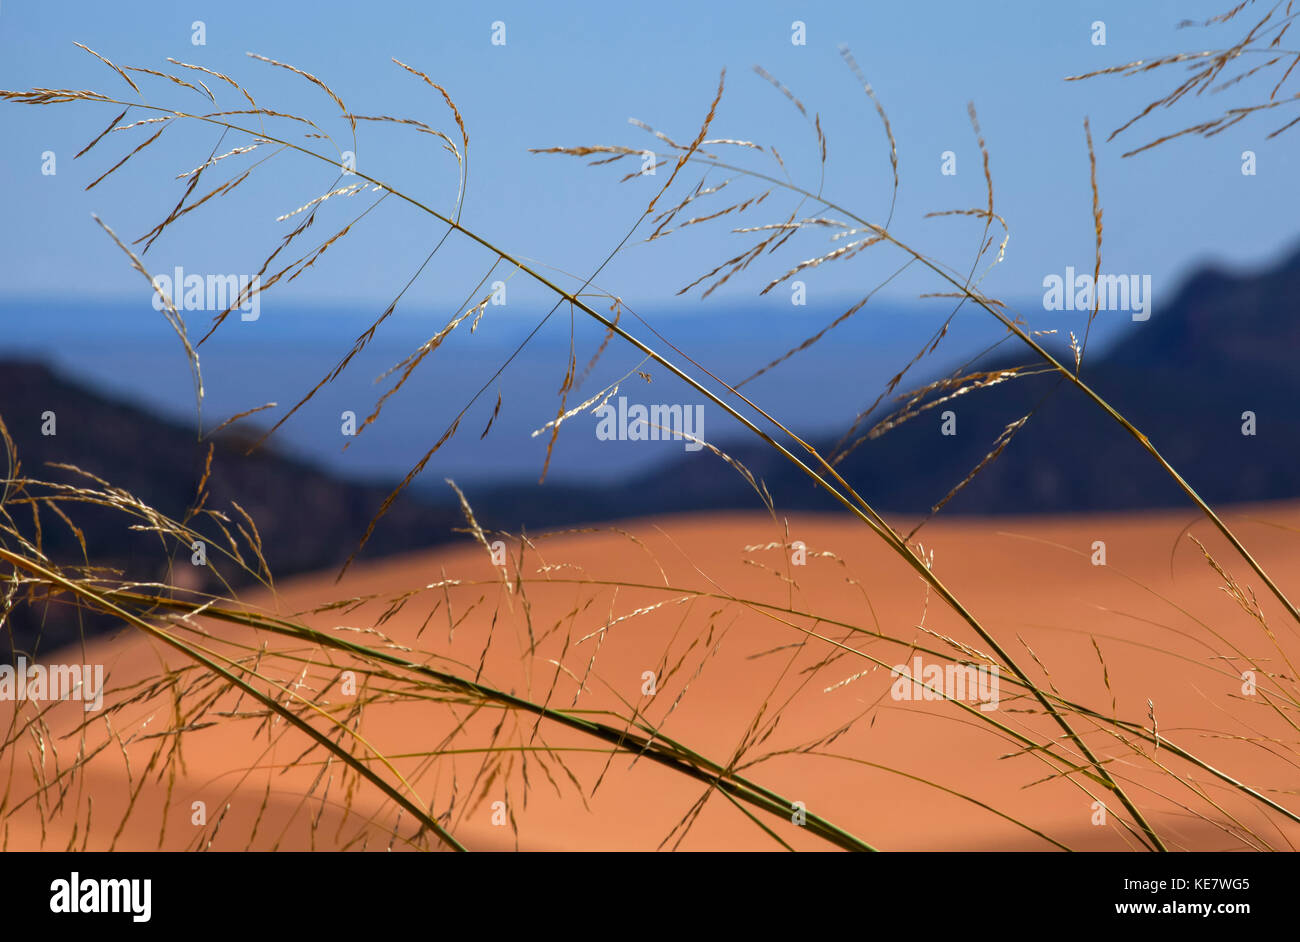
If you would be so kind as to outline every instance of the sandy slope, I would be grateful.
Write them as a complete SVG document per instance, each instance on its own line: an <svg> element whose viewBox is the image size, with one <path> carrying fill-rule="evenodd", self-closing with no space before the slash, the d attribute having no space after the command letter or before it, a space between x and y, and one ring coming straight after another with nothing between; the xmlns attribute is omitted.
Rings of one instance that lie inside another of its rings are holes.
<svg viewBox="0 0 1300 942"><path fill-rule="evenodd" d="M525 596L504 592L484 548L476 544L356 568L337 586L331 574L284 583L275 598L250 599L289 615L333 599L377 594L384 599L446 579L479 581L414 594L381 628L408 656L472 675L482 660L484 682L566 709L574 705L587 710L638 708L669 736L722 763L741 753L745 774L883 849L1050 849L1044 835L1077 850L1133 847L1119 802L1086 777L1064 778L982 718L1040 739L1062 732L1003 675L997 711L962 710L951 703L894 700L889 672L856 652L890 665L912 660L907 642L953 652L941 635L983 651L986 645L862 525L835 517L793 516L788 539L807 544L806 565L790 565L790 550L756 548L788 538L763 514L632 521L624 529L541 538L524 554ZM1207 522L1188 513L1116 517L941 521L919 533L935 570L1024 670L1070 701L1149 726L1152 711L1161 734L1286 807L1300 809L1296 709L1265 692L1296 688L1297 629ZM177 711L171 692L133 686L185 658L132 630L90 647L85 660L107 665L110 704L139 696L109 718L126 745L107 740L101 713L85 729L85 767L36 799L32 795L33 769L43 761L47 781L77 757L80 703L57 703L43 716L52 735L26 730L0 754L0 769L9 784L3 823L7 847L180 847L405 847L417 830L370 784L347 786L336 763L324 772L302 733L259 721L252 698L221 697L214 708L236 716L194 717L207 689L190 691ZM652 763L602 751L545 751L601 744L526 716L425 700L367 705L358 728L470 848L656 848L771 848L779 845L720 794ZM1145 758L1077 715L1072 722L1173 848L1238 849L1260 841L1283 849L1300 840L1300 828L1162 749ZM1227 519L1287 591L1300 598L1300 504L1237 509ZM265 655L259 667L353 724L341 685L317 652L311 668ZM1254 586L1275 641L1226 592L1188 533L1246 586ZM382 601L306 617L319 629L368 628L389 605ZM307 653L301 644L209 621L213 647L244 643ZM462 736L449 747L522 746L485 771L481 752L408 757L438 748L462 721ZM786 818L758 815L781 839L804 849L827 847ZM183 766L161 762L178 738L161 732L194 723L181 739ZM1247 656L1262 667L1256 695L1241 692ZM672 829L707 795L685 838ZM645 584L648 589L576 584L582 579ZM206 827L190 822L195 800L207 803ZM1105 541L1107 566L1092 565L1093 541ZM645 671L657 674L656 695L641 695ZM493 802L504 802L507 824L495 826ZM839 731L812 754L790 753ZM1098 798L1110 809L1104 825L1094 824ZM345 637L381 644L379 636L345 631ZM852 632L833 620L900 640ZM1166 762L1183 781L1158 772Z"/></svg>

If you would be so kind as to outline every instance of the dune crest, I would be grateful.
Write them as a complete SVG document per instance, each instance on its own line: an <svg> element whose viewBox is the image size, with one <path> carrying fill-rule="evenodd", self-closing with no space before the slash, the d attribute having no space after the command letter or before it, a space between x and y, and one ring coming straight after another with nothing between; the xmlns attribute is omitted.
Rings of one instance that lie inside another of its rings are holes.
<svg viewBox="0 0 1300 942"><path fill-rule="evenodd" d="M1061 775L1013 734L1060 740L1059 731L1007 673L989 671L978 638L863 526L828 516L792 516L786 534L763 514L734 513L637 520L609 529L533 537L530 545L510 544L504 562L470 539L456 546L356 567L336 586L331 573L298 578L248 601L289 616L340 598L352 603L301 617L306 624L583 716L631 710L674 740L788 799L790 821L741 805L716 788L527 713L461 702L454 693L416 695L380 674L347 677L345 660L268 633L201 617L205 648L257 659L258 672L317 705L302 714L333 735L332 716L387 758L371 762L470 849L730 849L829 848L798 823L801 814L817 814L881 850L1137 848L1122 808L1093 778ZM1045 691L1150 729L1280 804L1294 806L1296 736L1267 673L1245 694L1246 657L1283 673L1297 634L1278 618L1273 642L1187 535L1195 537L1228 573L1244 570L1206 522L1186 512L1075 517L932 521L917 536L935 571ZM9 730L41 711L45 729L27 728L0 755L9 790L2 831L6 848L431 849L441 843L381 793L243 693L225 691L193 669L159 682L186 657L130 628L66 657L106 667L105 704L115 738L78 703L0 704ZM1067 716L1172 849L1290 848L1300 829L1213 776L1148 743L1124 742L1078 713ZM1300 503L1240 508L1226 516L1286 588L1300 561ZM890 694L916 663L986 665L965 702ZM1280 613L1261 596L1264 620Z"/></svg>

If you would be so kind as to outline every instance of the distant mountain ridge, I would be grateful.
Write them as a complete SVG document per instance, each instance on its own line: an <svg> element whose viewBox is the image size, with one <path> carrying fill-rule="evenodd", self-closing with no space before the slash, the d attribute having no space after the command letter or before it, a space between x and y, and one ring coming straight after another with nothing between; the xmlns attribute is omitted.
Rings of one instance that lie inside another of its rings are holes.
<svg viewBox="0 0 1300 942"><path fill-rule="evenodd" d="M1186 281L1173 299L1102 356L1086 353L1081 378L1141 430L1210 504L1300 497L1300 252L1264 272L1239 275L1204 268ZM1177 506L1187 498L1125 430L1056 373L1018 379L968 393L918 416L855 449L836 469L880 511L926 512L979 465L1006 426L1034 412L1003 452L951 500L944 512L986 514L1109 511ZM617 490L626 513L755 505L751 490L719 461L705 454L680 459ZM724 448L765 481L781 508L808 510L837 506L772 449L753 441ZM989 370L1036 362L1033 352L1022 347L1013 358L989 359L978 367ZM957 435L941 435L941 413L954 411ZM825 456L833 454L837 438L809 441ZM932 377L915 373L898 392L919 386ZM1245 412L1254 414L1255 435L1242 435ZM882 408L863 429L885 414Z"/></svg>

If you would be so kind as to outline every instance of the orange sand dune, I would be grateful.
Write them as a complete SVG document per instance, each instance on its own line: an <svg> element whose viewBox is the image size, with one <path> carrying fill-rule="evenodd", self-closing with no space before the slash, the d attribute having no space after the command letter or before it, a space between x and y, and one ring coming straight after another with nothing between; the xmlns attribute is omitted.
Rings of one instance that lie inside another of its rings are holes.
<svg viewBox="0 0 1300 942"><path fill-rule="evenodd" d="M523 593L506 590L485 548L476 542L354 568L337 586L331 574L295 579L248 601L287 616L338 599L378 595L359 607L303 616L315 627L473 678L562 710L638 712L670 736L882 849L1118 849L1139 847L1118 799L1081 773L1065 778L1036 751L1025 750L986 718L1080 758L1055 724L1003 674L997 710L895 699L888 665L913 662L912 643L967 659L990 648L862 524L837 517L789 517L788 536L764 514L727 514L632 521L614 529L537 538L522 555ZM1066 700L1150 728L1281 806L1300 811L1296 693L1297 626L1205 519L1179 512L1053 519L979 519L932 522L918 536L937 573L1025 672ZM45 731L28 726L0 754L7 795L1 826L6 847L283 849L439 846L374 786L353 778L282 720L264 724L256 701L207 685L174 694L201 677L187 673L177 687L148 690L135 685L187 659L137 629L49 659L106 664L109 711L86 714L79 703L43 704ZM356 699L403 683L374 677L349 696L339 678L348 658L309 651L302 642L205 619L208 649L268 645L257 670L319 705L311 724L332 732L327 714L355 729L392 764L370 763L391 783L399 772L418 799L470 849L768 849L780 845L718 790L574 732L492 705L478 709L434 695L370 703L356 715ZM1300 827L1163 747L1124 742L1077 714L1069 719L1172 849L1292 848ZM1285 591L1300 598L1300 503L1236 509L1226 518ZM1259 600L1267 629L1231 597L1189 534ZM750 809L775 835L797 849L830 847L789 818ZM30 720L38 705L5 703L5 728ZM374 633L391 598L417 591ZM1243 692L1242 674L1254 661L1257 692ZM1095 541L1105 542L1106 565L1093 565ZM503 746L486 768L479 747ZM195 801L206 803L206 823L193 823ZM654 696L642 694L647 670L656 674ZM511 576L520 562L518 541L509 546ZM49 786L34 793L37 768Z"/></svg>

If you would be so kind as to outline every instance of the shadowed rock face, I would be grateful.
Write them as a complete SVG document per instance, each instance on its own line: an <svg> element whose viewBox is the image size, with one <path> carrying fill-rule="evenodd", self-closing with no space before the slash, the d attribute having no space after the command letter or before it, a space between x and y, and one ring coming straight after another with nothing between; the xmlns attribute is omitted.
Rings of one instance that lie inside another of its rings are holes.
<svg viewBox="0 0 1300 942"><path fill-rule="evenodd" d="M0 360L0 413L13 437L24 476L73 485L87 485L86 479L66 469L49 467L50 462L74 465L134 495L171 517L180 518L194 502L210 443L198 441L195 430L165 421L129 405L103 398L39 364ZM276 576L340 566L357 547L369 521L391 488L343 481L268 448L245 455L251 440L234 433L216 437L206 506L226 513L235 523L241 519L230 503L236 500L255 521L269 566ZM180 577L209 589L217 585L211 570L191 566L189 550L162 546L157 536L130 532L124 513L80 504L71 515L84 535L89 560L146 581L162 578L173 556ZM456 509L402 497L378 526L362 558L426 547L456 536L451 530L463 520ZM79 638L76 614L63 604L14 611L9 620L18 647L31 646L43 619L42 649ZM83 560L78 539L54 513L42 512L42 546L49 557L68 564ZM251 578L227 563L221 572L237 586ZM32 531L29 507L10 508L28 534ZM42 435L43 414L54 412L56 435ZM219 530L208 522L198 528L219 537ZM257 565L242 540L246 559Z"/></svg>
<svg viewBox="0 0 1300 942"><path fill-rule="evenodd" d="M1291 498L1300 494L1295 458L1300 437L1300 255L1269 271L1240 277L1208 269L1190 278L1171 304L1161 306L1106 355L1086 360L1082 378L1136 424L1210 504ZM1134 440L1073 387L1048 374L969 393L861 445L837 469L877 509L912 513L927 511L978 465L1007 424L1034 413L1000 456L946 506L944 513L1038 513L1136 509L1182 505L1187 499ZM0 413L14 438L25 475L75 484L78 476L46 462L69 463L97 475L172 516L181 516L193 501L209 446L188 429L97 394L39 364L0 360ZM246 455L251 438L234 430L216 438L207 506L236 517L234 499L254 518L275 576L338 567L354 550L391 487L345 481L266 447ZM463 482L480 522L491 528L574 526L645 514L760 507L752 488L707 449L675 460L654 471L607 487L522 484L487 489ZM451 495L413 489L404 494L379 524L361 558L414 550L457 538L464 519ZM74 520L84 533L90 560L144 581L164 577L169 557L155 536L129 532L122 514L84 505ZM781 510L829 510L838 507L796 470L760 442L721 443L767 485ZM21 605L6 618L18 649L48 648L106 628L104 619L79 619L67 605ZM43 545L50 558L73 564L82 559L78 539L55 515L44 513ZM189 554L172 547L179 573L214 588L211 571L189 566ZM939 412L950 407L957 414L957 435L941 436ZM55 412L57 435L42 435L42 414ZM1243 413L1254 412L1257 434L1242 435ZM985 369L1031 362L1026 358L984 364ZM226 566L236 587L249 579ZM829 456L835 441L814 442ZM10 508L30 518L30 507Z"/></svg>

